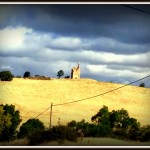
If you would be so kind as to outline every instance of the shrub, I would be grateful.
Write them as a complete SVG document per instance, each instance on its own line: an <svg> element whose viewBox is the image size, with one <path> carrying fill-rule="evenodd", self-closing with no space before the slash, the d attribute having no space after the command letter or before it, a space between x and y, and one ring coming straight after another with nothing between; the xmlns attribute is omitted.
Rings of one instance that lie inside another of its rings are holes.
<svg viewBox="0 0 150 150"><path fill-rule="evenodd" d="M65 78L70 78L70 76L65 76Z"/></svg>
<svg viewBox="0 0 150 150"><path fill-rule="evenodd" d="M23 77L26 78L30 77L30 73L31 72L27 71L25 72Z"/></svg>
<svg viewBox="0 0 150 150"><path fill-rule="evenodd" d="M64 140L65 139L71 141L76 141L77 137L77 131L74 129L70 127L66 126L65 126L59 125L61 126L54 126L52 129L52 133L59 139L63 139Z"/></svg>
<svg viewBox="0 0 150 150"><path fill-rule="evenodd" d="M86 129L85 132L85 137L98 137L98 133L99 133L97 125L93 124L89 124Z"/></svg>
<svg viewBox="0 0 150 150"><path fill-rule="evenodd" d="M0 105L3 110L2 115L3 117L7 117L7 120L4 121L4 123L1 133L0 137L0 141L8 141L13 139L13 137L14 139L17 131L16 130L21 121L20 114L21 113L17 110L16 112L15 107L14 105L10 105L6 104L7 105ZM0 121L2 124L2 117Z"/></svg>
<svg viewBox="0 0 150 150"><path fill-rule="evenodd" d="M74 120L72 120L72 121L67 123L67 126L75 128L77 124L78 123Z"/></svg>
<svg viewBox="0 0 150 150"><path fill-rule="evenodd" d="M71 127L72 127L78 131L78 130L82 130L83 133L85 137L106 137L110 135L111 131L110 127L106 125L102 124L96 124L85 122L84 118L82 121L78 122L74 121L74 120L68 123L67 125Z"/></svg>
<svg viewBox="0 0 150 150"><path fill-rule="evenodd" d="M141 127L140 132L140 140L143 142L150 141L150 125L145 126Z"/></svg>
<svg viewBox="0 0 150 150"><path fill-rule="evenodd" d="M29 141L29 145L37 145L42 143L46 141L48 141L49 138L50 141L54 139L51 138L54 138L50 135L52 135L50 131L51 130L36 130L36 131L32 133L32 134L28 136Z"/></svg>
<svg viewBox="0 0 150 150"><path fill-rule="evenodd" d="M1 72L0 73L0 77L1 81L9 81L13 80L13 76L14 77L10 71L3 71Z"/></svg>
<svg viewBox="0 0 150 150"><path fill-rule="evenodd" d="M28 137L29 139L29 145L37 145L47 141L56 141L65 140L65 139L69 141L76 141L77 139L77 131L74 129L70 127L66 126L55 126L50 129L46 130L40 130L33 133Z"/></svg>
<svg viewBox="0 0 150 150"><path fill-rule="evenodd" d="M140 136L141 138L140 134L141 136L140 129L136 129L132 128L129 130L128 137L127 138L134 141L140 140Z"/></svg>
<svg viewBox="0 0 150 150"><path fill-rule="evenodd" d="M2 135L4 128L8 128L12 125L11 121L11 117L10 114L5 115L4 113L3 106L0 106L0 120L1 118L0 123L0 139L2 139Z"/></svg>
<svg viewBox="0 0 150 150"><path fill-rule="evenodd" d="M45 129L44 128L44 124L38 119L29 119L27 122L23 123L21 127L20 126L20 131L18 132L18 136L19 138L23 138L30 135L31 134L37 130Z"/></svg>
<svg viewBox="0 0 150 150"><path fill-rule="evenodd" d="M145 87L145 83L142 83L138 86L141 87Z"/></svg>

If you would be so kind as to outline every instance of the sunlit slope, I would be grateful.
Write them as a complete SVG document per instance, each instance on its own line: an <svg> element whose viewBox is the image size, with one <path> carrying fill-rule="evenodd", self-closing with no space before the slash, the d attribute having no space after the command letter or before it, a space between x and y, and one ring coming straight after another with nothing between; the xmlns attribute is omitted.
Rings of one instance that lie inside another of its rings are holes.
<svg viewBox="0 0 150 150"><path fill-rule="evenodd" d="M45 110L53 103L53 105L64 103L68 102L87 98L92 96L97 95L122 86L121 84L108 83L104 82L99 82L95 80L89 79L80 79L76 80L66 79L41 80L22 79L15 78L10 82L0 82L0 103L5 104L11 104L15 105L17 109L19 109L24 123L28 118L33 118ZM128 110L130 117L136 118L143 125L150 124L150 88L144 88L132 86L127 86L125 87L105 95L97 97L76 103L66 104L68 105L63 105L53 106L52 117L52 125L56 125L58 121L58 118L60 118L60 123L64 124L72 120L76 120L79 121L84 118L85 120L90 122L91 116L98 112L98 111L104 105L108 106L110 112L113 108L115 110L123 108ZM41 114L38 118L45 123L47 127L49 124L49 119L50 109Z"/></svg>

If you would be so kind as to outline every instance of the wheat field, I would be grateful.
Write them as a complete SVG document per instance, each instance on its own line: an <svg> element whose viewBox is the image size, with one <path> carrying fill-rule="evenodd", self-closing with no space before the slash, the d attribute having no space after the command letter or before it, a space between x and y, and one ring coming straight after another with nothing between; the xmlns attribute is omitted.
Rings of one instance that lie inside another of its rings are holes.
<svg viewBox="0 0 150 150"><path fill-rule="evenodd" d="M124 85L115 83L101 82L90 79L63 79L41 80L35 80L19 78L14 78L13 81L9 82L4 81L0 81L0 104L11 104L15 105L15 108L20 111L20 114L22 118L22 124L30 118L34 118L36 117L42 121L46 127L49 127L50 117L50 109L48 109L52 103L55 105L87 98L92 96L101 94L119 87ZM141 124L141 125L145 125L150 124L150 88L145 88L133 86L128 86L104 95L82 101L76 103L72 103L64 105L53 106L52 109L52 125L57 125L59 119L61 124L65 124L68 122L73 120L80 121L84 119L89 122L91 122L91 117L99 111L104 105L108 106L109 111L116 110L123 108L129 112L129 116L137 119ZM41 112L45 111L44 113ZM42 113L41 115L38 114Z"/></svg>

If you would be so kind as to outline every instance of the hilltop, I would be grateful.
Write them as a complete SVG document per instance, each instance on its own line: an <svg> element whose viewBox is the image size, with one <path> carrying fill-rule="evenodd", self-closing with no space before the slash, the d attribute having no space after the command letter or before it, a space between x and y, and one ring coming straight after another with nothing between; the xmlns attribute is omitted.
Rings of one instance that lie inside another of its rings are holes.
<svg viewBox="0 0 150 150"><path fill-rule="evenodd" d="M13 81L9 82L4 81L0 81L0 103L5 104L11 104L15 105L17 110L19 110L22 117L22 122L25 122L27 119L36 117L40 113L47 109L51 104L52 101L53 105L78 100L83 99L109 91L122 86L122 84L111 83L105 82L101 82L91 79L63 79L41 80L35 80L19 78L14 78ZM91 117L98 112L100 108L104 105L108 106L109 110L115 110L123 108L127 110L130 116L135 118L143 125L150 124L150 108L149 110L150 102L150 88L145 88L133 86L130 85L113 92L107 94L102 96L97 97L76 103L73 103L65 105L54 106L53 108L52 121L52 125L56 125L58 121L58 118L60 118L60 123L64 124L72 120L81 121L81 119L85 119L86 121L90 122ZM38 117L48 128L49 124L49 117L50 111L48 110Z"/></svg>

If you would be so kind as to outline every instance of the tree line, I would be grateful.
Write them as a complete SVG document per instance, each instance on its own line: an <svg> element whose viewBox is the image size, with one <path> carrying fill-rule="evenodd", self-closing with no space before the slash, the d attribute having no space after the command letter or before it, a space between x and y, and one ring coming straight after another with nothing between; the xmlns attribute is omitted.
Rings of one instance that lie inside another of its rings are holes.
<svg viewBox="0 0 150 150"><path fill-rule="evenodd" d="M64 76L64 71L63 70L59 70L57 73L57 77L59 78L63 76ZM25 78L30 77L30 72L28 71L26 71L23 76ZM70 76L65 76L65 78L70 78ZM40 75L35 75L36 77Z"/></svg>
<svg viewBox="0 0 150 150"><path fill-rule="evenodd" d="M111 137L121 139L127 139L135 141L140 141L144 142L146 141L150 141L150 125L143 126L141 127L140 123L134 118L130 117L126 109L115 110L109 111L107 106L103 106L96 114L91 117L91 123L85 121L84 119L78 122L74 120L73 120L65 125L61 125L59 124L49 129L46 129L43 122L42 123L39 119L35 119L33 118L29 119L24 123L20 126L19 130L17 130L18 127L22 120L21 119L19 110L15 110L15 106L6 104L7 105L0 105L0 141L8 141L16 139L25 138L29 139L29 145L37 145L47 141L61 141L65 139L71 141L77 141L77 138L79 135L78 131L81 130L84 136L87 137Z"/></svg>
<svg viewBox="0 0 150 150"><path fill-rule="evenodd" d="M1 71L0 74L0 80L3 81L12 81L15 76L9 71ZM63 76L64 76L64 71L63 70L59 70L57 73L57 77L59 78ZM23 74L23 78L26 78L31 77L31 73L28 71L27 71ZM46 76L35 75L35 77L44 77ZM65 78L70 78L70 76L65 76ZM21 76L16 76L17 78L21 78Z"/></svg>
<svg viewBox="0 0 150 150"><path fill-rule="evenodd" d="M9 71L1 71L0 74L0 80L3 81L12 81L14 77L14 75ZM63 75L64 77L64 71L63 70L59 70L57 74L58 78L62 77ZM31 76L31 73L28 71L26 71L23 76L23 78L27 78ZM141 83L140 82L139 87L145 87L145 83ZM70 76L65 76L65 78L70 78ZM35 75L35 77L38 77L40 75ZM21 78L21 76L17 76L15 77Z"/></svg>
<svg viewBox="0 0 150 150"><path fill-rule="evenodd" d="M150 125L142 126L141 128L140 122L136 121L138 120L134 118L129 116L128 111L124 109L116 110L109 111L107 106L102 106L104 107L100 109L97 114L93 115L91 118L92 123L85 122L84 118L82 121L78 122L77 122L74 120L68 123L68 126L78 129L82 129L85 136L88 137L113 137L121 139L126 139L136 141L150 141Z"/></svg>

